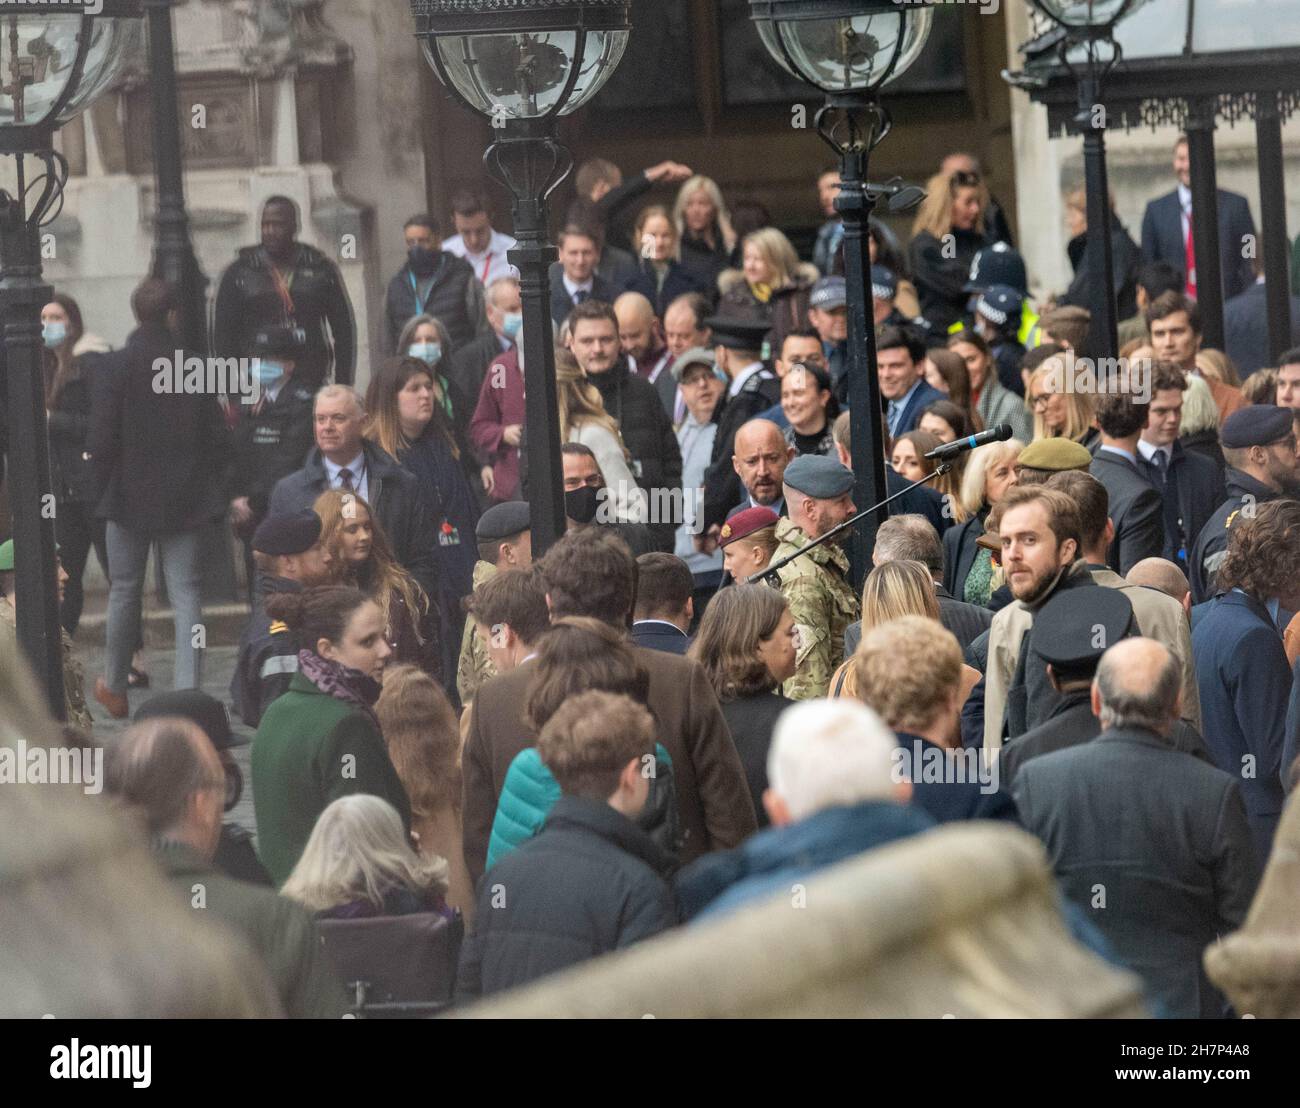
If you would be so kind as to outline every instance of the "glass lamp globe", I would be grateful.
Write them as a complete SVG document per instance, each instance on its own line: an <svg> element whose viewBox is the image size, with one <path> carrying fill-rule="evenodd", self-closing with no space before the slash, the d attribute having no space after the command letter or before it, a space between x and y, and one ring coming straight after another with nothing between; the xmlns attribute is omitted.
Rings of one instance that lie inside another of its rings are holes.
<svg viewBox="0 0 1300 1108"><path fill-rule="evenodd" d="M873 91L908 69L915 61L928 38L933 16L930 6L876 0L751 0L751 15L767 50L788 73L828 94Z"/></svg>
<svg viewBox="0 0 1300 1108"><path fill-rule="evenodd" d="M1133 6L1132 0L1032 0L1033 4L1050 19L1056 23L1067 28L1101 30L1111 27L1128 13L1128 9Z"/></svg>
<svg viewBox="0 0 1300 1108"><path fill-rule="evenodd" d="M411 0L418 17L423 16L419 31L425 55L437 73L475 110L493 120L530 119L573 113L595 95L617 66L626 47L630 31L627 0L589 0L585 3L553 0Z"/></svg>

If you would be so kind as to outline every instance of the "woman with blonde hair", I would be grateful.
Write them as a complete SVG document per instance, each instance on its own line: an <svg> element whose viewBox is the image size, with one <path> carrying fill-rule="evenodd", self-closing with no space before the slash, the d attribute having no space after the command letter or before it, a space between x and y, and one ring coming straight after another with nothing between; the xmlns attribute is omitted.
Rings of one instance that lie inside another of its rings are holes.
<svg viewBox="0 0 1300 1108"><path fill-rule="evenodd" d="M695 292L712 294L712 286L703 286L694 274L687 270L679 260L680 244L677 227L667 209L660 205L651 205L642 209L635 222L633 242L638 252L638 273L625 282L625 290L641 293L649 300L657 317L662 320L667 308L678 296Z"/></svg>
<svg viewBox="0 0 1300 1108"><path fill-rule="evenodd" d="M1234 363L1224 352L1216 349L1206 348L1197 351L1195 358L1196 369L1204 378L1237 388L1241 387L1241 378Z"/></svg>
<svg viewBox="0 0 1300 1108"><path fill-rule="evenodd" d="M331 555L330 567L336 582L359 588L380 606L386 638L393 650L395 662L414 663L438 678L442 674L438 613L417 581L395 560L389 540L367 501L354 492L330 488L319 495L312 508L322 520L321 543Z"/></svg>
<svg viewBox="0 0 1300 1108"><path fill-rule="evenodd" d="M938 621L940 614L934 582L927 568L921 562L909 560L892 560L876 566L868 575L863 584L861 633L864 638L873 627L904 615L920 615ZM851 673L851 657L839 667L830 684L830 696L856 696Z"/></svg>
<svg viewBox="0 0 1300 1108"><path fill-rule="evenodd" d="M964 315L969 294L965 290L971 263L977 251L986 245L984 215L989 205L988 190L979 174L958 169L952 173L935 175L926 184L926 198L920 207L912 228L913 237L908 249L913 280L920 298L921 314L938 334L943 334Z"/></svg>
<svg viewBox="0 0 1300 1108"><path fill-rule="evenodd" d="M613 518L621 522L645 523L649 517L645 492L638 486L629 466L630 457L623 443L617 422L606 412L600 393L590 381L570 350L557 346L555 353L559 426L561 442L576 442L588 447L595 456L607 489Z"/></svg>
<svg viewBox="0 0 1300 1108"><path fill-rule="evenodd" d="M721 295L718 314L768 323L772 329L769 337L770 349L778 352L785 336L791 330L808 327L808 299L818 274L814 266L800 262L792 244L781 231L771 226L758 229L745 236L742 242L742 268L723 272L717 281Z"/></svg>
<svg viewBox="0 0 1300 1108"><path fill-rule="evenodd" d="M716 297L718 276L728 267L737 239L729 212L719 187L713 179L697 174L686 181L679 190L672 209L672 218L678 232L681 264L711 298Z"/></svg>
<svg viewBox="0 0 1300 1108"><path fill-rule="evenodd" d="M1213 461L1216 465L1220 486L1224 481L1226 473L1226 463L1220 441L1218 411L1208 384L1197 375L1189 374L1185 378L1187 387L1183 394L1183 407L1180 425L1179 440L1185 450L1197 452ZM1271 403L1271 400L1252 400L1251 403Z"/></svg>
<svg viewBox="0 0 1300 1108"><path fill-rule="evenodd" d="M959 498L967 517L963 523L947 528L942 537L944 552L944 587L955 599L981 606L988 606L994 587L995 568L989 550L979 545L977 540L984 534L984 522L990 510L1017 481L1015 465L1025 443L1015 438L1007 441L987 444L972 451L963 476Z"/></svg>
<svg viewBox="0 0 1300 1108"><path fill-rule="evenodd" d="M1025 402L1033 412L1033 440L1062 436L1089 448L1100 435L1095 425L1095 410L1091 392L1069 387L1076 369L1073 355L1068 351L1048 359L1029 376Z"/></svg>
<svg viewBox="0 0 1300 1108"><path fill-rule="evenodd" d="M429 675L410 665L398 665L384 673L383 688L374 708L390 758L411 802L412 830L416 834L420 854L431 860L444 859L448 867L447 904L461 911L468 923L474 911L474 891L463 856L461 744L457 716L441 686Z"/></svg>
<svg viewBox="0 0 1300 1108"><path fill-rule="evenodd" d="M325 919L353 919L435 912L451 917L445 898L448 885L448 865L444 859L421 856L412 848L398 812L383 798L358 792L333 801L320 814L300 858L280 892Z"/></svg>

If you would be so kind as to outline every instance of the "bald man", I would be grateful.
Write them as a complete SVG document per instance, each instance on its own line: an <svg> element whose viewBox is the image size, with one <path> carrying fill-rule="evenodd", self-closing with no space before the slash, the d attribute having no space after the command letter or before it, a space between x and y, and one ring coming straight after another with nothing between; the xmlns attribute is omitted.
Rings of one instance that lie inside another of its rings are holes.
<svg viewBox="0 0 1300 1108"><path fill-rule="evenodd" d="M1216 1018L1224 1016L1224 1002L1202 971L1201 952L1219 935L1238 929L1243 923L1257 884L1259 868L1240 790L1234 777L1173 747L1168 738L1180 712L1181 664L1165 647L1151 639L1131 638L1112 646L1102 658L1091 691L1092 708L1104 728L1095 740L1025 762L1015 777L1012 791L1024 826L1044 841L1062 891L1105 935L1121 963L1141 978L1156 1015L1175 1018Z"/></svg>
<svg viewBox="0 0 1300 1108"><path fill-rule="evenodd" d="M127 730L112 753L109 775L110 792L139 812L157 860L171 883L192 910L206 912L243 938L264 963L288 1017L338 1018L346 1011L346 1001L324 954L312 915L301 905L270 890L225 876L212 864L220 835L226 790L225 773L215 748L201 729L190 720L166 716L148 718Z"/></svg>
<svg viewBox="0 0 1300 1108"><path fill-rule="evenodd" d="M733 467L744 488L744 496L741 502L728 512L728 517L742 510L757 506L767 507L781 515L788 514L782 493L783 475L788 464L795 456L795 450L786 440L779 427L769 419L754 419L742 425L735 436L732 459Z"/></svg>
<svg viewBox="0 0 1300 1108"><path fill-rule="evenodd" d="M1190 618L1191 603L1190 586L1185 572L1173 562L1159 557L1143 558L1131 568L1126 576L1126 580L1131 584L1151 588L1164 593L1178 601Z"/></svg>
<svg viewBox="0 0 1300 1108"><path fill-rule="evenodd" d="M634 370L653 384L673 359L666 347L663 326L656 317L650 301L642 293L630 291L622 294L614 301L614 309L618 322L620 345Z"/></svg>

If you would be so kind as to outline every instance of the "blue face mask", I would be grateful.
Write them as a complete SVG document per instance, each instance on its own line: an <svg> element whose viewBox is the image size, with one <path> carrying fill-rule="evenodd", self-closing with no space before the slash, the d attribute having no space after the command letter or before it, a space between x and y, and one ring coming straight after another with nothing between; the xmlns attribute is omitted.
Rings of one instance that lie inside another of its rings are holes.
<svg viewBox="0 0 1300 1108"><path fill-rule="evenodd" d="M265 387L273 386L284 375L284 364L277 361L265 359L259 359L258 370L258 376L259 384Z"/></svg>
<svg viewBox="0 0 1300 1108"><path fill-rule="evenodd" d="M522 313L516 312L512 313L506 313L503 318L502 331L505 337L512 340L516 337L522 325L523 320Z"/></svg>
<svg viewBox="0 0 1300 1108"><path fill-rule="evenodd" d="M47 322L42 325L42 334L44 345L48 348L56 348L64 342L67 336L67 328L64 322Z"/></svg>
<svg viewBox="0 0 1300 1108"><path fill-rule="evenodd" d="M437 365L441 358L441 345L437 342L417 342L410 345L407 353L412 357L416 358L431 366Z"/></svg>

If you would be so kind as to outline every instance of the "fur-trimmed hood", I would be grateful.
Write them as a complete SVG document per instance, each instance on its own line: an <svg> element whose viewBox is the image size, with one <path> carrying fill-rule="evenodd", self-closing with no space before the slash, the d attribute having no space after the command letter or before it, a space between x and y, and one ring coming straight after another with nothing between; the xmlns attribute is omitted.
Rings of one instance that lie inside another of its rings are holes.
<svg viewBox="0 0 1300 1108"><path fill-rule="evenodd" d="M809 263L800 262L796 270L793 284L785 286L786 290L791 288L800 289L810 288L819 278L820 274L816 267ZM719 276L717 282L719 290L723 295L745 283L744 270L737 268L732 268L723 271Z"/></svg>

